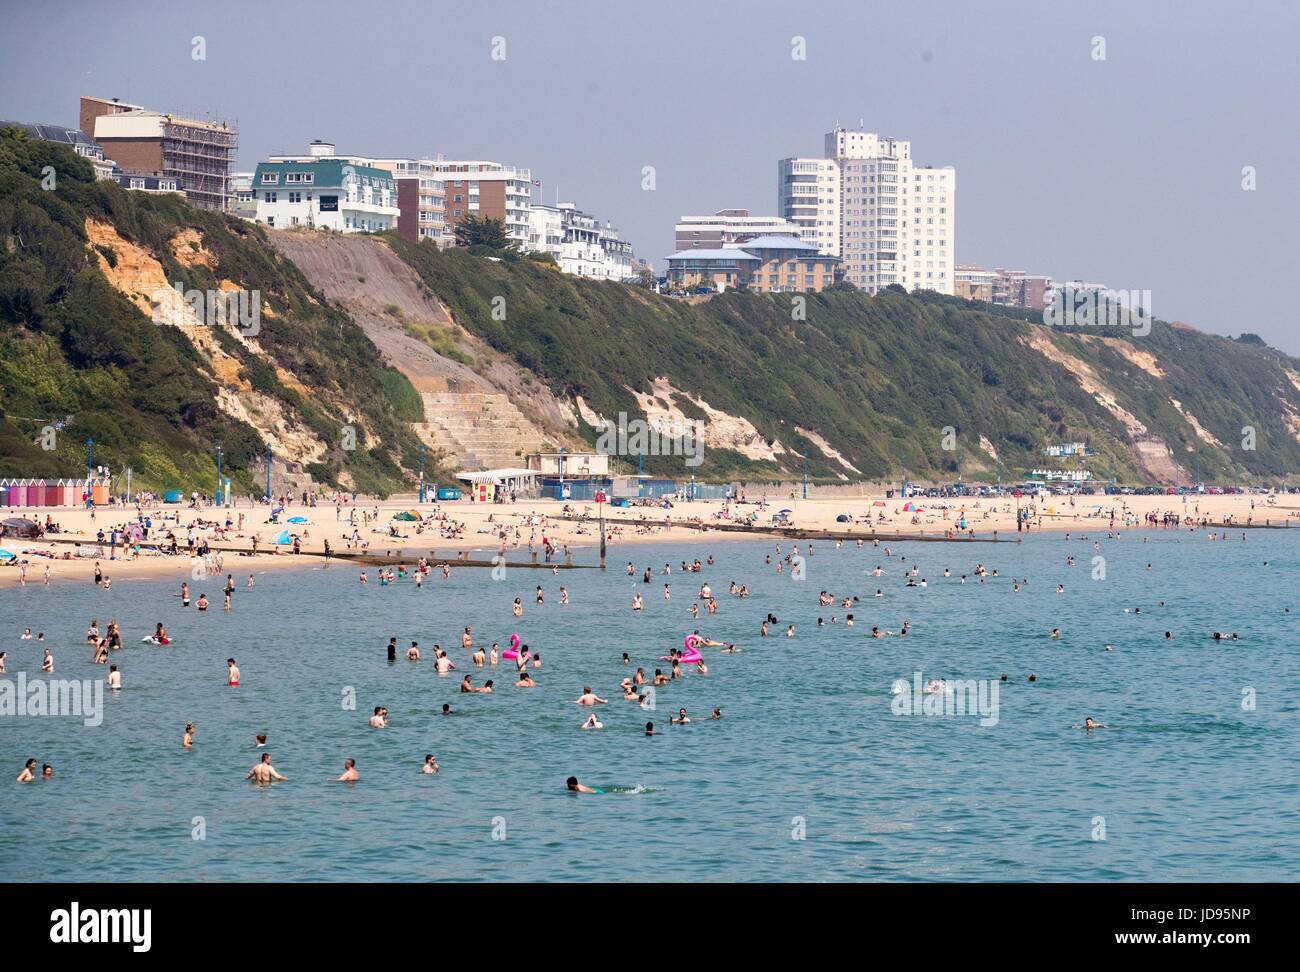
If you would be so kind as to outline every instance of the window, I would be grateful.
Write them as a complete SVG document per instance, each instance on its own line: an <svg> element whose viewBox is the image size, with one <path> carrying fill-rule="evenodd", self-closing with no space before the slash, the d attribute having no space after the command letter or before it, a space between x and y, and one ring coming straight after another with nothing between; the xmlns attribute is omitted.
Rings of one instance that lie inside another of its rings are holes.
<svg viewBox="0 0 1300 972"><path fill-rule="evenodd" d="M301 192L288 192L288 203L301 203L302 199L302 195Z"/></svg>
<svg viewBox="0 0 1300 972"><path fill-rule="evenodd" d="M278 184L278 173L270 172L264 172L261 180L263 184Z"/></svg>
<svg viewBox="0 0 1300 972"><path fill-rule="evenodd" d="M264 201L268 203L276 203L278 194L275 192L265 192L263 195Z"/></svg>

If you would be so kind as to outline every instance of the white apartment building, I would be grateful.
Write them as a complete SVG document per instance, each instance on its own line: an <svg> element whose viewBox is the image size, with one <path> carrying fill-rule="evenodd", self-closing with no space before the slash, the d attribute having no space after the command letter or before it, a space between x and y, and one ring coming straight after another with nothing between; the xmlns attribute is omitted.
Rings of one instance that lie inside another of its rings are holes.
<svg viewBox="0 0 1300 972"><path fill-rule="evenodd" d="M523 248L527 245L529 234L529 214L533 183L530 170L490 161L445 160L440 154L433 162L433 177L443 182L445 201L445 222L449 233L454 234L456 224L470 214L502 221L509 236Z"/></svg>
<svg viewBox="0 0 1300 972"><path fill-rule="evenodd" d="M754 216L746 209L723 209L710 216L681 216L675 227L675 245L677 251L693 249L714 249L738 246L754 238L772 235L781 236L790 235L801 236L802 226L780 216Z"/></svg>
<svg viewBox="0 0 1300 972"><path fill-rule="evenodd" d="M839 165L834 159L812 158L787 158L778 163L778 214L799 227L799 236L805 242L816 246L822 254L834 256L841 256L840 176Z"/></svg>
<svg viewBox="0 0 1300 972"><path fill-rule="evenodd" d="M896 283L908 290L930 289L947 294L954 293L955 229L955 168L916 167L911 158L911 142L839 127L824 137L824 159L796 158L781 160L778 199L781 214L802 226L802 239L816 243L824 254L841 256L846 280L871 293Z"/></svg>
<svg viewBox="0 0 1300 972"><path fill-rule="evenodd" d="M621 239L617 230L607 222L602 226L599 220L577 209L573 202L560 202L553 206L535 204L530 207L528 240L523 250L550 253L556 260L562 272L579 276L628 282L635 278L639 267L630 242Z"/></svg>

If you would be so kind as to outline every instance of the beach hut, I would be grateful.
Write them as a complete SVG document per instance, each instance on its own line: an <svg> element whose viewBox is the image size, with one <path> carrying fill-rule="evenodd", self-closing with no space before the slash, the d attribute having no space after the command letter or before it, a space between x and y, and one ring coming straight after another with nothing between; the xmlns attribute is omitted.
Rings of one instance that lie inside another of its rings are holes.
<svg viewBox="0 0 1300 972"><path fill-rule="evenodd" d="M169 504L180 503L183 499L182 491L173 489L165 492L163 497L163 501Z"/></svg>
<svg viewBox="0 0 1300 972"><path fill-rule="evenodd" d="M63 492L62 501L62 505L69 507L76 507L79 503L82 490L81 484L75 480L68 479L62 481L62 488Z"/></svg>
<svg viewBox="0 0 1300 972"><path fill-rule="evenodd" d="M7 507L9 504L9 495L10 487L7 481L0 481L0 508Z"/></svg>
<svg viewBox="0 0 1300 972"><path fill-rule="evenodd" d="M109 502L109 488L107 484L103 482L97 482L92 485L92 497L93 501L96 506L105 505Z"/></svg>
<svg viewBox="0 0 1300 972"><path fill-rule="evenodd" d="M11 498L10 505L19 508L24 507L28 505L28 488L27 481L23 480L18 480L11 488L10 494Z"/></svg>
<svg viewBox="0 0 1300 972"><path fill-rule="evenodd" d="M436 491L436 499L440 501L452 501L461 499L462 494L460 489L455 487L445 487L439 486Z"/></svg>
<svg viewBox="0 0 1300 972"><path fill-rule="evenodd" d="M43 489L42 505L48 507L56 507L61 505L63 497L63 487L57 482L46 483Z"/></svg>

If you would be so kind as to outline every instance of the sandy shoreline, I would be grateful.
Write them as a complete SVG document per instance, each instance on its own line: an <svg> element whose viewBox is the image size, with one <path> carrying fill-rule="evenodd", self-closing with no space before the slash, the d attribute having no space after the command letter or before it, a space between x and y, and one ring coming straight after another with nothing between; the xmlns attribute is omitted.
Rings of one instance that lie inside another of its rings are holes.
<svg viewBox="0 0 1300 972"><path fill-rule="evenodd" d="M222 562L221 573L243 574L320 565L319 556L293 556L288 546L273 547L274 538L284 529L299 535L303 554L322 554L326 540L336 554L393 555L413 561L436 550L436 559L454 562L462 552L476 560L490 560L502 547L499 530L506 529L504 553L510 564L530 561L530 544L543 563L542 541L548 538L556 549L553 560L563 564L566 546L577 564L595 564L599 536L595 504L569 503L572 518L560 518L566 504L540 500L501 505L474 504L464 501L424 505L424 523L394 521L394 514L417 507L409 501L388 500L347 506L292 504L271 524L267 506L246 504L225 508L151 505L142 511L154 521L147 546L171 531L178 538L179 556L131 556L121 545L111 560L107 540L101 557L73 556L74 544L96 546L96 534L136 519L135 507L9 509L3 517L25 516L44 524L48 515L62 530L40 540L3 539L0 546L27 561L27 585L42 585L48 565L50 582L92 579L96 559L109 579L191 579L195 564L187 554L187 532L192 528L197 542L207 539ZM605 507L609 565L620 565L628 547L662 543L695 544L770 538L771 534L711 529L757 513L756 527L772 527L772 513L790 509L789 524L797 530L846 536L899 535L937 539L956 533L964 517L967 531L960 537L1015 539L1017 501L1013 498L914 499L919 511L905 511L903 500L866 496L849 499L788 499L726 507L721 501L676 502L672 509ZM1230 524L1229 529L1270 526L1300 527L1300 503L1290 496L1101 496L1020 499L1021 507L1035 506L1030 533L1103 530L1116 529L1143 529L1147 513ZM0 567L0 589L21 583L18 566ZM66 550L71 559L50 559L30 552L47 549L60 558ZM288 518L306 516L307 524L288 524ZM227 514L233 527L221 537ZM260 553L248 555L256 536ZM848 515L854 522L836 522L838 515ZM355 527L347 518L355 509ZM392 526L401 536L387 535Z"/></svg>

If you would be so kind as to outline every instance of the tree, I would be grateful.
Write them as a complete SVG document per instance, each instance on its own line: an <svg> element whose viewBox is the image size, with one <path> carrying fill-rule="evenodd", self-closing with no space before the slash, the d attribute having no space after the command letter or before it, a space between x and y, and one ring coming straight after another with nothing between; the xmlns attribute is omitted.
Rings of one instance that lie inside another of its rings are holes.
<svg viewBox="0 0 1300 972"><path fill-rule="evenodd" d="M496 250L514 250L517 246L516 242L510 238L502 221L491 217L481 217L471 214L456 224L455 233L457 245L466 247L481 246Z"/></svg>

